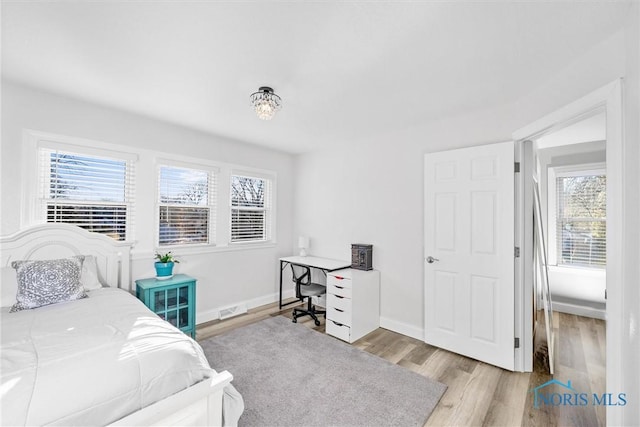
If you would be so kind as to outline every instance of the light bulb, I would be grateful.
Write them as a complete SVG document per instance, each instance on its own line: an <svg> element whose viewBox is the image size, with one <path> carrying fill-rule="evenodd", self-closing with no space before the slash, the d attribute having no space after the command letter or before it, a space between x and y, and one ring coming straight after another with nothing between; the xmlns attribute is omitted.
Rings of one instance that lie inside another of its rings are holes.
<svg viewBox="0 0 640 427"><path fill-rule="evenodd" d="M272 106L271 106L269 102L263 100L263 101L257 104L255 109L257 114L260 119L267 120L271 119L273 116L274 110Z"/></svg>

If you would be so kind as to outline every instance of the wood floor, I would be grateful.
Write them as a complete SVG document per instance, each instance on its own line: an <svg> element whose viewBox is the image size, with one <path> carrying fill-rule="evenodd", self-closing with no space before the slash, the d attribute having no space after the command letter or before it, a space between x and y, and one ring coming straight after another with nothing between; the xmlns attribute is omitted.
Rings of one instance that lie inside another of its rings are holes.
<svg viewBox="0 0 640 427"><path fill-rule="evenodd" d="M428 345L423 342L385 329L380 328L352 344L359 348L449 386L425 426L605 426L605 409L600 406L541 405L534 409L534 393L529 391L551 379L543 357L535 357L533 373L514 373ZM565 384L570 380L574 389L590 396L594 393L601 395L605 392L605 326L604 321L560 313L554 313L554 319L557 342L555 378ZM222 321L214 321L197 327L197 339L201 340L277 315L291 317L291 308L280 311L275 303L250 310L247 314ZM299 323L324 333L324 318L319 328L307 317L299 319ZM550 392L564 393L559 389Z"/></svg>

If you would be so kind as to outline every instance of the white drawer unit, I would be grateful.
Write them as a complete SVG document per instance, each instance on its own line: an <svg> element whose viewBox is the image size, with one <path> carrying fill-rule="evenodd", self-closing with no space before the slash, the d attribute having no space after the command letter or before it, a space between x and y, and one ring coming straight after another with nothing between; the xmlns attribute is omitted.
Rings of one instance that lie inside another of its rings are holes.
<svg viewBox="0 0 640 427"><path fill-rule="evenodd" d="M378 328L380 320L380 272L375 270L364 271L348 268L327 273L326 333L340 339L351 343Z"/></svg>

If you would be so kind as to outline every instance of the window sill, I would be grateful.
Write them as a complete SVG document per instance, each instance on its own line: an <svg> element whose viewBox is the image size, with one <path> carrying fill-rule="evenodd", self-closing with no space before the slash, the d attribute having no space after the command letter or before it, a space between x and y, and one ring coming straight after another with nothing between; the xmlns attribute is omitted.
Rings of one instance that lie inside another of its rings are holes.
<svg viewBox="0 0 640 427"><path fill-rule="evenodd" d="M254 250L267 249L275 248L277 246L277 242L271 241L270 242L250 243L237 243L222 245L204 245L182 246L164 246L158 250L166 252L171 251L178 259L183 256L198 255L203 254L223 252L230 252ZM143 251L137 252L133 249L132 254L132 260L136 260L153 258L155 256L155 252Z"/></svg>
<svg viewBox="0 0 640 427"><path fill-rule="evenodd" d="M592 268L576 266L556 265L549 265L548 267L549 271L552 271L566 273L571 273L583 275L590 276L598 277L606 275L606 269Z"/></svg>

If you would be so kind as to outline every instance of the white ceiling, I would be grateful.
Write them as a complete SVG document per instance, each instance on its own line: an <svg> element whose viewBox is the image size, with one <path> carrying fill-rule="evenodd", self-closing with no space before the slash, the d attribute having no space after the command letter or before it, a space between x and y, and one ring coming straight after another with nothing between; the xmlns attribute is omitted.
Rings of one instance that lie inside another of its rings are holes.
<svg viewBox="0 0 640 427"><path fill-rule="evenodd" d="M207 132L295 153L396 131L447 116L513 103L600 41L621 29L629 4L624 2L471 1L465 2L326 2L100 1L2 2L2 74L8 79L58 93L180 124ZM271 86L283 99L284 107L271 122L259 121L248 105L249 95L263 85Z"/></svg>

